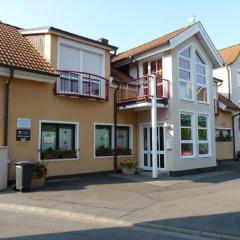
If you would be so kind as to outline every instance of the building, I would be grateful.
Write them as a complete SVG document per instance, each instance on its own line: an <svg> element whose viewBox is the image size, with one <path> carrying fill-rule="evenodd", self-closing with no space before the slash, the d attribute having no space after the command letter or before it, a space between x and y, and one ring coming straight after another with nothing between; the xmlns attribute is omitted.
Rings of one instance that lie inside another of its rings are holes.
<svg viewBox="0 0 240 240"><path fill-rule="evenodd" d="M83 173L112 171L116 165L116 157L118 162L124 159L138 160L140 169L145 170L154 170L155 177L158 170L168 172L171 176L216 169L216 161L213 78L212 74L213 68L222 67L222 60L201 23L197 22L130 50L116 55L117 48L109 44L107 39L93 40L52 27L29 29L21 29L0 23L0 41L4 43L1 53L0 64L4 69L0 72L1 96L6 96L2 110L4 116L8 112L8 117L0 120L5 131L0 131L0 145L9 146L9 157L11 161L10 178L14 178L14 162L23 160L34 161L48 160L49 176L70 175ZM112 59L111 69L111 55L115 55ZM12 57L7 59L6 54Z"/></svg>
<svg viewBox="0 0 240 240"><path fill-rule="evenodd" d="M236 105L239 106L240 102L240 59L239 55L240 51L240 44L232 46L219 50L219 53L224 61L224 65L220 68L214 69L213 75L217 78L223 80L223 82L219 88L219 93L221 94L230 101ZM234 132L235 140L235 150L236 152L240 151L240 143L239 118L237 115L234 119L234 124L235 134ZM237 114L236 109L235 110L233 114Z"/></svg>

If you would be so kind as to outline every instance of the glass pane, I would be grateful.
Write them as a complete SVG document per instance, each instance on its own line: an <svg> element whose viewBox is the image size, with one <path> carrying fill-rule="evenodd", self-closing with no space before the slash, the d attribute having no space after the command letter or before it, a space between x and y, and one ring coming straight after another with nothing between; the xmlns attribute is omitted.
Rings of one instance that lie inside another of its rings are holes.
<svg viewBox="0 0 240 240"><path fill-rule="evenodd" d="M207 140L207 129L198 129L198 139L201 140Z"/></svg>
<svg viewBox="0 0 240 240"><path fill-rule="evenodd" d="M160 166L160 156L161 155L157 154L157 168L161 167Z"/></svg>
<svg viewBox="0 0 240 240"><path fill-rule="evenodd" d="M150 150L152 150L152 127L149 128L150 136Z"/></svg>
<svg viewBox="0 0 240 240"><path fill-rule="evenodd" d="M196 82L199 84L205 85L206 84L206 80L205 76L202 76L197 74L196 77Z"/></svg>
<svg viewBox="0 0 240 240"><path fill-rule="evenodd" d="M218 142L223 142L232 141L231 130L229 129L216 129L216 133L215 134L217 143Z"/></svg>
<svg viewBox="0 0 240 240"><path fill-rule="evenodd" d="M190 61L180 58L179 59L179 67L189 70L190 70Z"/></svg>
<svg viewBox="0 0 240 240"><path fill-rule="evenodd" d="M150 158L150 167L152 167L152 154L149 154Z"/></svg>
<svg viewBox="0 0 240 240"><path fill-rule="evenodd" d="M164 151L164 134L163 127L160 127L160 151Z"/></svg>
<svg viewBox="0 0 240 240"><path fill-rule="evenodd" d="M200 143L199 146L199 154L208 154L208 143Z"/></svg>
<svg viewBox="0 0 240 240"><path fill-rule="evenodd" d="M96 126L95 137L96 138L95 141L95 146L96 150L100 147L111 147L111 127L109 126Z"/></svg>
<svg viewBox="0 0 240 240"><path fill-rule="evenodd" d="M143 75L148 75L148 62L144 62L146 63L143 63Z"/></svg>
<svg viewBox="0 0 240 240"><path fill-rule="evenodd" d="M181 117L181 126L186 126L191 127L191 115L189 114L183 114L182 112Z"/></svg>
<svg viewBox="0 0 240 240"><path fill-rule="evenodd" d="M196 67L196 72L199 74L205 75L205 66L204 66L197 64Z"/></svg>
<svg viewBox="0 0 240 240"><path fill-rule="evenodd" d="M204 87L197 87L197 100L201 102L207 102L207 89Z"/></svg>
<svg viewBox="0 0 240 240"><path fill-rule="evenodd" d="M199 54L200 53L196 52L196 60L198 63L205 64L203 60Z"/></svg>
<svg viewBox="0 0 240 240"><path fill-rule="evenodd" d="M59 148L62 150L72 150L73 148L73 128L71 127L60 127L59 130Z"/></svg>
<svg viewBox="0 0 240 240"><path fill-rule="evenodd" d="M186 70L179 69L179 77L180 79L190 81L190 72L188 71L184 71Z"/></svg>
<svg viewBox="0 0 240 240"><path fill-rule="evenodd" d="M162 154L160 154L160 168L165 168L164 155Z"/></svg>
<svg viewBox="0 0 240 240"><path fill-rule="evenodd" d="M146 127L145 129L144 127L143 131L144 143L144 150L148 150L148 139L147 132L148 132Z"/></svg>
<svg viewBox="0 0 240 240"><path fill-rule="evenodd" d="M44 124L42 124L42 140L41 138L42 151L43 151L49 148L56 149L56 125Z"/></svg>
<svg viewBox="0 0 240 240"><path fill-rule="evenodd" d="M186 57L186 58L190 58L190 55L191 47L189 47L187 48L180 53L180 55Z"/></svg>
<svg viewBox="0 0 240 240"><path fill-rule="evenodd" d="M181 146L181 154L182 156L186 156L193 155L193 144L191 143L182 143Z"/></svg>
<svg viewBox="0 0 240 240"><path fill-rule="evenodd" d="M203 127L206 128L207 126L207 117L205 116L198 116L198 125L199 127Z"/></svg>
<svg viewBox="0 0 240 240"><path fill-rule="evenodd" d="M155 59L154 61L152 61L150 65L151 67L150 71L151 73L155 73L157 68L157 64Z"/></svg>
<svg viewBox="0 0 240 240"><path fill-rule="evenodd" d="M117 132L117 142L118 148L119 148L129 149L129 127L118 127Z"/></svg>
<svg viewBox="0 0 240 240"><path fill-rule="evenodd" d="M181 82L180 82L179 86L179 90L180 98L185 99L192 99L192 85L191 83Z"/></svg>
<svg viewBox="0 0 240 240"><path fill-rule="evenodd" d="M146 153L144 153L144 166L147 167L148 165L148 154Z"/></svg>
<svg viewBox="0 0 240 240"><path fill-rule="evenodd" d="M192 137L191 128L181 128L181 140L192 140Z"/></svg>

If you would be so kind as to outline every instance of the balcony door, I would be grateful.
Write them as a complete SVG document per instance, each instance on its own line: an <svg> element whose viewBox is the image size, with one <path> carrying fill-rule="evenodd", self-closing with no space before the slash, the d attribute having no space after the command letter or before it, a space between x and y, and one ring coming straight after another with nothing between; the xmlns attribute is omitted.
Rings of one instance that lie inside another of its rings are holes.
<svg viewBox="0 0 240 240"><path fill-rule="evenodd" d="M141 143L140 152L140 168L144 170L152 170L152 130L151 125L142 125L140 128L140 145ZM164 170L166 169L165 158L165 150L164 133L164 129L163 125L159 124L157 126L157 166L158 170Z"/></svg>
<svg viewBox="0 0 240 240"><path fill-rule="evenodd" d="M162 59L156 59L158 60L148 61L144 63L143 64L143 76L149 75L153 73L155 73L158 77L162 78Z"/></svg>

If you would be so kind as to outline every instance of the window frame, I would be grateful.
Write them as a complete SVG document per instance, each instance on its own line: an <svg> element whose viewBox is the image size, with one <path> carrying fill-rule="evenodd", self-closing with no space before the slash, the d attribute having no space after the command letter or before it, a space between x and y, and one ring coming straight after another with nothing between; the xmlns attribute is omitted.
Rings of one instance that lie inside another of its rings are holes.
<svg viewBox="0 0 240 240"><path fill-rule="evenodd" d="M226 143L233 142L233 136L232 129L231 128L227 128L215 127L215 139L216 143ZM217 141L216 138L216 130L226 130L230 132L230 134L231 140L225 141Z"/></svg>
<svg viewBox="0 0 240 240"><path fill-rule="evenodd" d="M196 100L198 103L209 104L209 87L208 70L208 66L206 61L200 52L197 47L195 47L194 56L194 62L195 70L194 74L195 84L195 90ZM206 101L200 101L198 100L197 91L197 87L201 87L206 88L207 96L207 97ZM202 76L200 77L205 77L205 84L203 84L197 83L197 75ZM205 73L205 75L198 73L197 72L197 65L204 67ZM204 63L204 64L197 62L196 58L196 54L198 54L200 58L201 58Z"/></svg>
<svg viewBox="0 0 240 240"><path fill-rule="evenodd" d="M190 44L185 47L179 50L177 56L177 66L178 84L178 92L179 98L180 100L189 101L194 101L195 99L194 89L193 72L193 63L192 65L193 53L194 45L192 44ZM180 95L180 83L187 83L191 84L191 90L192 94L191 98L182 98ZM188 70L183 68L179 66L179 62L180 58L186 61L189 61L190 69ZM180 78L180 70L182 70L186 71L190 73L190 81L183 79ZM181 55L181 53L187 49L190 48L190 56L189 58Z"/></svg>
<svg viewBox="0 0 240 240"><path fill-rule="evenodd" d="M94 159L108 158L112 158L114 155L115 154L108 156L96 156L96 126L99 125L106 126L110 126L111 128L111 148L115 149L114 148L114 124L110 123L103 123L95 122L94 125L94 139L93 144L94 142L93 151L93 155ZM131 155L118 155L118 157L125 157L132 156L134 155L133 150L133 125L129 124L119 124L116 126L121 127L129 127L129 149L131 149Z"/></svg>
<svg viewBox="0 0 240 240"><path fill-rule="evenodd" d="M68 125L73 125L74 127L74 147L76 151L76 158L63 158L65 159L59 158L55 159L51 159L48 161L63 161L76 160L80 160L80 149L79 138L80 134L79 127L79 122L57 121L59 120L39 120L39 131L38 136L39 134L38 145L38 160L40 161L44 161L44 159L41 159L41 155L42 139L42 124L56 124L61 126Z"/></svg>
<svg viewBox="0 0 240 240"><path fill-rule="evenodd" d="M196 156L196 151L195 132L195 112L188 111L182 110L180 110L179 115L180 134L180 157L183 159L195 158ZM189 144L189 143L193 145L193 154L191 155L182 155L182 144L185 144L183 143ZM181 132L182 128L191 128L192 140L181 140L182 136ZM182 114L191 115L191 127L186 127L181 125L181 116Z"/></svg>
<svg viewBox="0 0 240 240"><path fill-rule="evenodd" d="M198 157L204 158L206 157L210 157L211 155L211 138L210 123L211 123L210 119L210 115L205 113L200 113L199 111L196 115L197 119L196 117L197 138L197 153ZM207 118L207 127L203 128L205 127L199 127L198 124L198 118L199 116L203 116ZM206 129L207 131L207 140L199 140L198 130L200 129ZM208 145L208 153L206 154L200 154L199 151L199 144L201 144L201 143L205 144L206 142Z"/></svg>

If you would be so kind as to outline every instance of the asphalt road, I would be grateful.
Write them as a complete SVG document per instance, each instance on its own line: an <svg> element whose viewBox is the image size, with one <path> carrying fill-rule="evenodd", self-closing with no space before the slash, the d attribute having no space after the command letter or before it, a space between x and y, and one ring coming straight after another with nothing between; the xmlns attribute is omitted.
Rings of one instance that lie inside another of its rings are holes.
<svg viewBox="0 0 240 240"><path fill-rule="evenodd" d="M0 212L0 239L23 240L23 239L30 240L43 240L55 239L59 240L63 239L72 240L78 239L79 240L137 240L155 240L159 239L164 240L181 240L186 239L173 236L168 236L164 234L142 232L144 231L126 228L118 227L109 227L97 225L92 223L82 222L73 222L68 220L51 218L46 218L42 216L14 213L7 212L3 211L4 212Z"/></svg>

